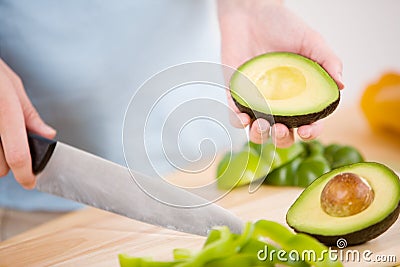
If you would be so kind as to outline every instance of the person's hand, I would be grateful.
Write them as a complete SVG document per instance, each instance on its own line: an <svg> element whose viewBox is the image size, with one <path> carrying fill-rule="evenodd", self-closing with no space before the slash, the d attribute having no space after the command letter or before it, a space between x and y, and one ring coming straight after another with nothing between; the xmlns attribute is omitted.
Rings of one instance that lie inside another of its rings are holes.
<svg viewBox="0 0 400 267"><path fill-rule="evenodd" d="M236 68L251 58L264 53L276 51L283 51L297 53L316 61L332 76L341 90L344 86L341 80L342 66L341 61L328 46L319 34L306 25L303 21L291 12L278 0L218 0L218 11L221 34L221 49L222 63L231 67ZM256 143L262 143L269 138L270 125L265 119L258 119L252 123L249 115L240 112L233 102L232 97L228 91L228 102L231 108L235 111L238 118L230 120L235 127L245 127L250 125L250 140ZM285 125L278 123L272 126L272 137L278 147L287 147L294 143L293 129L288 129ZM297 130L299 137L304 140L310 140L316 138L322 131L322 125L319 121L308 125L301 126Z"/></svg>
<svg viewBox="0 0 400 267"><path fill-rule="evenodd" d="M54 138L56 131L52 128L44 123L33 106L25 92L23 85L20 78L0 59L0 135L1 139L0 150L0 177L5 176L11 168L16 180L26 189L32 189L35 185L35 177L32 172L31 159L27 138L27 130L48 138Z"/></svg>

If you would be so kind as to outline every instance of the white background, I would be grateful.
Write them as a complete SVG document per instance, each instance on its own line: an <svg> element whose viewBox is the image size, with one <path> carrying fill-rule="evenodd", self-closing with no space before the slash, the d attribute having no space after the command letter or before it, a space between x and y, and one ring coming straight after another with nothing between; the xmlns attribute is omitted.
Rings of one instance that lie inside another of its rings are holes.
<svg viewBox="0 0 400 267"><path fill-rule="evenodd" d="M345 90L342 95L342 104L347 105L359 105L359 99L364 89L367 84L376 80L383 72L391 70L396 71L400 74L400 0L338 0L334 1L298 0L286 0L285 3L292 11L304 19L309 25L320 33L342 60L344 66L343 73L343 78L345 85Z"/></svg>

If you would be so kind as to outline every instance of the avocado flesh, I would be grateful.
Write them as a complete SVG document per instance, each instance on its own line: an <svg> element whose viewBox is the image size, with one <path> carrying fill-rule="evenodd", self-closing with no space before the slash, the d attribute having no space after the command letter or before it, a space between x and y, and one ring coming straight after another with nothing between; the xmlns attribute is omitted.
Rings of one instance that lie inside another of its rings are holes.
<svg viewBox="0 0 400 267"><path fill-rule="evenodd" d="M254 119L259 118L263 118L267 120L271 123L282 123L291 128L294 128L311 123L327 116L335 110L340 100L340 94L336 83L322 67L315 62L298 54L283 52L276 52L261 55L252 59L240 66L231 78L230 87L232 97L239 110L248 114Z"/></svg>
<svg viewBox="0 0 400 267"><path fill-rule="evenodd" d="M286 218L288 225L298 232L308 233L327 245L336 245L336 241L340 238L345 238L348 245L354 245L363 243L377 237L387 230L398 218L400 210L400 181L397 175L391 170L382 164L369 162L363 162L341 167L325 174L316 180L307 188L303 192L287 212ZM336 175L344 172L354 173L365 179L371 187L375 195L374 199L369 207L359 213L345 217L337 217L328 215L321 207L320 200L321 194L326 184Z"/></svg>

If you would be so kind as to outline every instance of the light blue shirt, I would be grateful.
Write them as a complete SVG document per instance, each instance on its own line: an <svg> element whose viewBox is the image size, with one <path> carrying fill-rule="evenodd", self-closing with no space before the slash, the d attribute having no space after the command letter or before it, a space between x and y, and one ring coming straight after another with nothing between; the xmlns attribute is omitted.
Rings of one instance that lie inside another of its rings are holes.
<svg viewBox="0 0 400 267"><path fill-rule="evenodd" d="M124 113L134 91L150 76L171 65L198 60L216 62L220 61L219 48L219 34L215 3L211 1L181 0L165 0L139 1L125 0L111 1L89 0L0 0L0 56L22 79L27 93L44 120L58 131L57 139L118 163L124 164L121 136ZM35 191L22 190L10 174L5 178L0 180L0 206L28 210L69 210L81 206L69 201ZM152 152L159 161L160 168L166 172L170 170L158 150ZM140 165L143 151L137 151L137 171L147 172L149 166ZM221 91L215 93L215 97L223 99L225 94ZM198 137L200 132L208 130L200 127L196 131Z"/></svg>

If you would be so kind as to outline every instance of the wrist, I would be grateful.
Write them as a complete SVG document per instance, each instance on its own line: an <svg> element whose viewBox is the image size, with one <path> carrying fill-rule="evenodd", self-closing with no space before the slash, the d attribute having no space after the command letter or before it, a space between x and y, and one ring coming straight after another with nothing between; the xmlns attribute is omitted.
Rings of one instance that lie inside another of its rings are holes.
<svg viewBox="0 0 400 267"><path fill-rule="evenodd" d="M217 0L218 9L219 15L223 14L224 12L228 12L239 11L243 12L243 10L252 10L272 5L279 5L283 4L283 0Z"/></svg>
<svg viewBox="0 0 400 267"><path fill-rule="evenodd" d="M230 24L234 20L244 21L248 18L253 16L256 11L263 10L273 9L275 7L283 5L283 0L217 0L218 16L219 21L221 26L225 24Z"/></svg>

